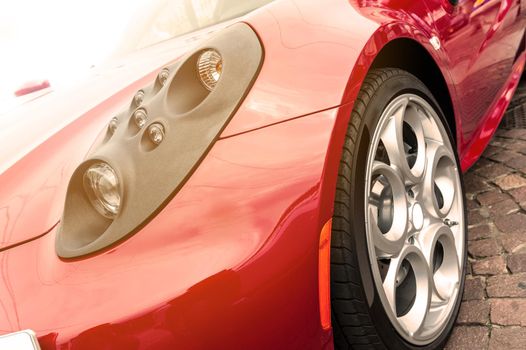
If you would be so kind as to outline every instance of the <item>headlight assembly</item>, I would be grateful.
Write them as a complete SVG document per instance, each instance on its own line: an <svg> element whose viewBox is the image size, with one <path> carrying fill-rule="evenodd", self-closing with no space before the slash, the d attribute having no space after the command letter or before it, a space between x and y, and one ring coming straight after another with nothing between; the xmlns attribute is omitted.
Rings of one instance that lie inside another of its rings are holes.
<svg viewBox="0 0 526 350"><path fill-rule="evenodd" d="M88 168L84 175L83 183L85 191L93 206L100 214L110 219L115 218L119 211L121 203L121 197L118 178L114 170L108 164L100 162L102 163L97 163Z"/></svg>
<svg viewBox="0 0 526 350"><path fill-rule="evenodd" d="M239 23L227 28L170 67L162 69L152 84L138 91L126 109L109 121L99 144L94 146L84 162L76 169L69 183L63 217L56 239L56 250L59 257L74 258L99 251L135 233L158 213L175 195L208 152L247 94L256 78L263 59L263 51L257 36L248 25Z"/></svg>

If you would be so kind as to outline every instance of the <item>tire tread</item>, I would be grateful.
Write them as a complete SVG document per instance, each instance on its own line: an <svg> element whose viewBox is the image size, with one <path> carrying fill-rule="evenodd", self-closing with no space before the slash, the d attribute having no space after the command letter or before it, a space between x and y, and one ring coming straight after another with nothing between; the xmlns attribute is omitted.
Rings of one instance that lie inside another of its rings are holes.
<svg viewBox="0 0 526 350"><path fill-rule="evenodd" d="M350 187L351 183L351 164L356 150L355 145L367 106L381 85L388 79L404 73L400 69L388 68L383 68L370 71L364 81L354 104L350 122L347 129L337 181L334 209L331 251L338 251L338 254L331 254L331 297L335 343L339 348L348 349L386 349L386 348L376 331L373 321L368 312L367 303L364 296L359 269L354 253L349 249L351 239L350 235L351 221L349 204L351 199Z"/></svg>

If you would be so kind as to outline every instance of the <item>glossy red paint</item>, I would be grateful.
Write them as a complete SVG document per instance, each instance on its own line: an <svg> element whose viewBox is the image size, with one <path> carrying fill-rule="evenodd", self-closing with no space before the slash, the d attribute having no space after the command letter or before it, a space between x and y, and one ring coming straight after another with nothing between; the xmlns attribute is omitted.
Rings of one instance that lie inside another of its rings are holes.
<svg viewBox="0 0 526 350"><path fill-rule="evenodd" d="M60 347L83 349L126 346L130 348L147 348L155 345L173 348L275 348L287 343L293 348L321 348L329 346L330 333L323 330L320 323L318 288L318 248L321 229L320 205L324 164L338 110L334 109L296 120L217 142L205 160L174 200L137 235L110 250L93 257L72 262L63 262L54 253L54 232L39 239L0 253L4 282L0 286L0 298L7 313L0 320L0 328L5 332L20 328L30 328L36 331L45 350Z"/></svg>
<svg viewBox="0 0 526 350"><path fill-rule="evenodd" d="M294 1L280 1L272 3L263 9L256 15L246 20L254 29L264 44L265 56L260 75L237 114L222 133L222 137L227 137L265 126L281 122L338 106L351 100L350 96L344 96L349 79L354 66L349 62L356 62L369 37L378 29L378 23L366 17L360 15L354 7L348 5L345 0L326 0L323 7L327 17L319 17L320 5L317 1L303 1L300 9ZM362 78L354 80L353 84L361 84Z"/></svg>
<svg viewBox="0 0 526 350"><path fill-rule="evenodd" d="M361 1L356 0L296 1L279 0L243 18L258 34L265 49L265 61L254 86L217 143L175 198L142 230L122 243L96 255L66 262L55 255L54 242L68 178L108 120L137 89L152 80L157 70L188 50L190 40L177 39L141 52L124 68L116 65L73 94L56 95L51 99L40 99L7 119L14 125L0 132L0 194L0 264L2 269L0 330L4 333L29 328L36 330L43 349L247 348L332 349L332 333L320 315L320 231L330 219L343 140L356 96L371 65L384 46L400 38L409 38L423 47L436 62L446 82L455 113L459 151L464 169L477 159L498 124L524 66L524 53L512 64L509 51L498 52L499 45L518 47L526 19L518 10L518 1L503 0L504 5L496 6L494 0L469 14L468 7L452 7L447 0L406 1L402 0ZM489 80L481 73L492 64L500 81L491 90L498 88L487 107L473 106L477 97L465 91ZM457 48L473 39L477 48L458 54ZM443 47L436 51L428 41L437 35ZM478 120L469 111L479 111Z"/></svg>
<svg viewBox="0 0 526 350"><path fill-rule="evenodd" d="M490 109L486 113L478 125L470 142L465 148L461 158L461 166L464 171L473 165L478 159L490 141L499 124L504 113L512 98L521 78L526 62L526 53L523 53L517 60L513 68L512 74L497 95L498 99L493 102Z"/></svg>
<svg viewBox="0 0 526 350"><path fill-rule="evenodd" d="M495 118L497 122L485 123L489 114L494 113L496 102L504 98L508 91L502 91L504 86L517 74L513 66L521 68L517 61L517 55L526 25L526 14L519 12L520 0L489 0L475 7L475 1L460 1L457 6L451 6L448 0L426 0L434 17L436 26L446 58L438 62L445 67L451 76L451 91L456 113L460 119L461 128L456 129L462 133L457 134L459 151L464 169L473 163L473 159L464 161L465 156L472 158L476 151L471 149L480 135L477 129L484 125L496 128L505 109L498 109L501 113ZM475 147L477 151L482 152L482 147ZM478 159L479 153L474 159Z"/></svg>

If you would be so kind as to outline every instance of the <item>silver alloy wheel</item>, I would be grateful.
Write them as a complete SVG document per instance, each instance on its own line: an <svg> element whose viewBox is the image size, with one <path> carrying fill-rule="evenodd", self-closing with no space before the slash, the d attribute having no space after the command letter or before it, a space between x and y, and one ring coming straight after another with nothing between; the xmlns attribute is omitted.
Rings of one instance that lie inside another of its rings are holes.
<svg viewBox="0 0 526 350"><path fill-rule="evenodd" d="M465 232L462 189L454 151L440 118L428 102L415 94L404 94L394 99L382 113L368 150L366 173L365 203L366 232L370 261L377 291L386 313L397 332L411 344L422 345L431 343L441 334L451 317L459 294L459 287L464 266Z"/></svg>

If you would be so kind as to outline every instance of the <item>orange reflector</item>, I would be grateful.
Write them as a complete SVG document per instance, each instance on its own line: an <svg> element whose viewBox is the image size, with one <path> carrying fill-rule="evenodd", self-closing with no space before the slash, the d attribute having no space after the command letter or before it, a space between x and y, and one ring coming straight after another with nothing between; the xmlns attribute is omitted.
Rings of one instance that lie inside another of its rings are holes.
<svg viewBox="0 0 526 350"><path fill-rule="evenodd" d="M331 240L332 218L326 222L322 229L320 237L319 248L319 295L320 315L321 325L324 330L329 330L331 327L331 311L330 288L330 254Z"/></svg>

